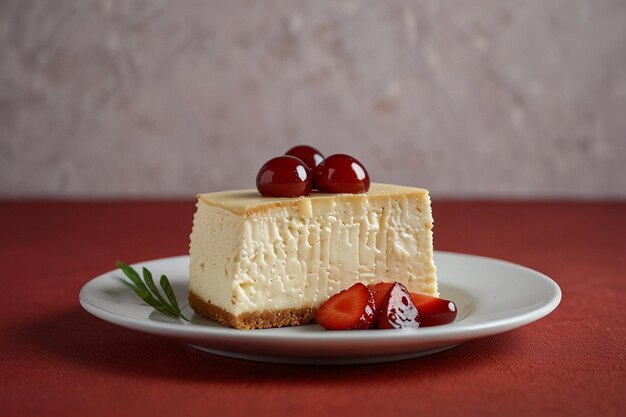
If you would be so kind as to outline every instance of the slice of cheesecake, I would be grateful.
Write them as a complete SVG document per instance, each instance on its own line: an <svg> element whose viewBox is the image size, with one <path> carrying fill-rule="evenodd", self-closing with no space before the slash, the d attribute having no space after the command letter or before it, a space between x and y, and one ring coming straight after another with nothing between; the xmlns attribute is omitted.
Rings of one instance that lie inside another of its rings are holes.
<svg viewBox="0 0 626 417"><path fill-rule="evenodd" d="M402 283L411 291L437 295L436 269L433 260L432 228L433 222L428 191L424 189L374 183L367 194L331 194L313 193L307 197L293 198L272 198L260 196L256 190L238 190L199 195L191 235L189 297L191 307L198 313L224 325L242 329L278 327L311 323L315 310L332 295L358 282L367 284L385 281Z"/></svg>

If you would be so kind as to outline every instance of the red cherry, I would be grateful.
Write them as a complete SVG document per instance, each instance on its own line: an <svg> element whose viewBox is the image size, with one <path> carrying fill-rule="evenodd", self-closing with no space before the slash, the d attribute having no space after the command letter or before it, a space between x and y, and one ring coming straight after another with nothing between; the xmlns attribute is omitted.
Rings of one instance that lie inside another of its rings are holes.
<svg viewBox="0 0 626 417"><path fill-rule="evenodd" d="M299 145L291 148L284 154L294 156L300 159L311 169L315 168L318 165L324 160L324 156L316 149L310 146L306 145Z"/></svg>
<svg viewBox="0 0 626 417"><path fill-rule="evenodd" d="M343 154L334 154L324 159L314 170L314 182L318 190L327 193L363 193L368 191L370 186L370 181L368 173L363 166L358 160L351 156Z"/></svg>
<svg viewBox="0 0 626 417"><path fill-rule="evenodd" d="M385 296L381 304L378 308L377 315L377 324L380 329L418 328L420 325L420 318L418 315L418 311L411 299L411 296L406 288L402 284L395 282Z"/></svg>
<svg viewBox="0 0 626 417"><path fill-rule="evenodd" d="M257 189L263 196L274 197L296 197L308 195L311 191L312 179L311 173L307 166L299 159L295 157L285 155L271 159L262 166L257 175L256 181Z"/></svg>

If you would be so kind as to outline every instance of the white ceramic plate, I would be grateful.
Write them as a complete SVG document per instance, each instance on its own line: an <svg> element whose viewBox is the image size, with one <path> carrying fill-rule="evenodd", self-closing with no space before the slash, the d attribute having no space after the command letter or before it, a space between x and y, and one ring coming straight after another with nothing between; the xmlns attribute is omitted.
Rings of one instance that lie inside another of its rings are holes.
<svg viewBox="0 0 626 417"><path fill-rule="evenodd" d="M80 304L95 316L118 325L154 334L181 339L206 352L236 358L281 363L312 364L351 364L385 362L418 357L442 351L469 340L508 331L527 324L544 317L556 308L561 298L561 290L555 282L541 273L509 262L476 256L441 252L435 253L441 297L452 300L457 304L459 313L455 322L447 325L408 330L328 331L316 325L257 330L239 330L228 328L194 314L187 303L188 257L182 256L144 262L133 265L136 269L145 266L156 276L167 275L186 316L191 318L191 323L174 320L157 312L145 304L127 287L121 282L123 275L118 269L92 279L80 291Z"/></svg>

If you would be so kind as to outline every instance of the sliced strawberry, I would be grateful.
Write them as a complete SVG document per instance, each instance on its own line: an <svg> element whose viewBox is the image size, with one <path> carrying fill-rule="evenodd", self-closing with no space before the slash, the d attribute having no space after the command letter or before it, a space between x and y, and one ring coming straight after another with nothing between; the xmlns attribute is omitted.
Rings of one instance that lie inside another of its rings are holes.
<svg viewBox="0 0 626 417"><path fill-rule="evenodd" d="M417 309L419 313L419 318L421 326L432 326L446 324L453 322L457 315L457 309L455 303L451 301L423 294L414 293L410 293L410 298Z"/></svg>
<svg viewBox="0 0 626 417"><path fill-rule="evenodd" d="M413 304L409 293L405 286L395 281L384 297L377 311L377 324L379 328L384 329L413 328L418 328L420 325L417 308Z"/></svg>
<svg viewBox="0 0 626 417"><path fill-rule="evenodd" d="M378 310L378 309L389 290L394 284L393 282L380 282L382 283L372 284L368 285L369 290L371 291L374 297L375 303L375 309Z"/></svg>
<svg viewBox="0 0 626 417"><path fill-rule="evenodd" d="M357 283L351 287L336 294L330 298L316 311L315 316L316 321L323 327L330 330L339 330L368 329L372 327L374 321L375 311L374 297L368 288L363 283Z"/></svg>

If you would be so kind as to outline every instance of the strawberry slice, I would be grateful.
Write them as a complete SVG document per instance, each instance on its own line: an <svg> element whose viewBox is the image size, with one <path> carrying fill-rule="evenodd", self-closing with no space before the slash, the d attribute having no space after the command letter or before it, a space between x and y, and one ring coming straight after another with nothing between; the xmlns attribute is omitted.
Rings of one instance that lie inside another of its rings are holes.
<svg viewBox="0 0 626 417"><path fill-rule="evenodd" d="M410 293L410 298L417 309L419 313L419 319L421 326L433 326L451 323L454 321L457 315L457 309L455 303L451 301L423 294L415 293Z"/></svg>
<svg viewBox="0 0 626 417"><path fill-rule="evenodd" d="M372 292L375 302L375 310L377 311L379 307L382 303L389 290L394 284L393 282L382 282L380 283L372 284L368 285L368 289Z"/></svg>
<svg viewBox="0 0 626 417"><path fill-rule="evenodd" d="M318 323L326 329L333 330L348 330L367 329L371 328L374 322L375 310L374 297L368 288L363 283L356 283L351 287L334 295L325 302L320 307L315 313L315 318Z"/></svg>
<svg viewBox="0 0 626 417"><path fill-rule="evenodd" d="M420 325L418 310L411 300L411 296L405 286L395 281L388 291L379 307L377 311L377 324L379 328L384 329L414 328L418 328Z"/></svg>

